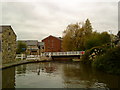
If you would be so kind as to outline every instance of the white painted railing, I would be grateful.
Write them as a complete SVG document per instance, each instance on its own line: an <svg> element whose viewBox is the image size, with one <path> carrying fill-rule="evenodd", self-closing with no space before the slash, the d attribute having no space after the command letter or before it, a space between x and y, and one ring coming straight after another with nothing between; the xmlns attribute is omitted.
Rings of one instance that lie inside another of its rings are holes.
<svg viewBox="0 0 120 90"><path fill-rule="evenodd" d="M21 59L22 60L26 58L26 55L24 54L17 54L16 57L16 59Z"/></svg>
<svg viewBox="0 0 120 90"><path fill-rule="evenodd" d="M70 51L68 52L45 52L41 55L44 56L63 56L76 55L82 55L86 52L84 51Z"/></svg>
<svg viewBox="0 0 120 90"><path fill-rule="evenodd" d="M27 56L24 54L17 54L16 57L16 59L22 59L20 60L27 59L25 60L36 59L40 59L40 55L27 55Z"/></svg>
<svg viewBox="0 0 120 90"><path fill-rule="evenodd" d="M48 57L55 56L69 56L80 55L84 55L85 51L71 51L67 52L45 52L40 54L42 55L27 55L27 56L24 54L18 54L16 55L16 59L22 59L20 60L27 59L38 59L42 56L50 56Z"/></svg>

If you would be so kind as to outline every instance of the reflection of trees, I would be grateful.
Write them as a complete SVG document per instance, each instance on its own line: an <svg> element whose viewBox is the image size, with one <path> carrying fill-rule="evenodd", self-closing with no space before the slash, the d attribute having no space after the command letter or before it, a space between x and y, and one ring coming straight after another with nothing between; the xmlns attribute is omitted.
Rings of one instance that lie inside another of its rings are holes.
<svg viewBox="0 0 120 90"><path fill-rule="evenodd" d="M120 77L116 75L112 75L102 72L94 70L93 69L94 73L93 71L94 77L92 78L96 78L95 79L99 81L97 82L102 82L107 84L108 87L113 88L120 88L120 84L119 86L120 81Z"/></svg>
<svg viewBox="0 0 120 90"><path fill-rule="evenodd" d="M3 69L2 72L2 88L14 88L15 84L15 67L11 67L13 68Z"/></svg>
<svg viewBox="0 0 120 90"><path fill-rule="evenodd" d="M107 86L112 88L116 88L120 87L120 86L118 86L120 79L118 76L114 76L109 74L105 74L105 73L94 70L89 66L88 65L73 63L75 64L67 64L63 66L63 76L65 84L67 83L68 84L75 84L73 83L79 84L83 84L84 81L84 85L87 87L91 87L95 85L94 84L97 82L99 83L103 83L107 84Z"/></svg>
<svg viewBox="0 0 120 90"><path fill-rule="evenodd" d="M90 68L87 69L87 66L85 69L83 66L76 63L77 64L73 63L75 64L70 64L64 65L63 69L64 75L65 84L67 81L68 84L72 83L70 84L82 84L84 81L84 84L87 86L85 87L89 87L93 84L92 81L92 75L90 73L92 72ZM90 81L92 82L89 82Z"/></svg>

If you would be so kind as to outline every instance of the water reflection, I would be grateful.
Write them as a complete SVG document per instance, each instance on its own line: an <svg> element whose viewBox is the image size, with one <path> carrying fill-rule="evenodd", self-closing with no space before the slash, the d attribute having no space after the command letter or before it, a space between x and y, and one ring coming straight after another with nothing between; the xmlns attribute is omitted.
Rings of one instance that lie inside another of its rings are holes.
<svg viewBox="0 0 120 90"><path fill-rule="evenodd" d="M68 85L68 87L72 86L72 84L80 84L81 86L78 85L78 86L75 87L91 88L97 88L95 87L100 88L109 88L107 87L112 88L120 88L119 84L118 86L120 79L120 77L119 76L111 75L101 72L99 72L93 69L89 66L87 66L83 64L80 63L80 65L76 64L72 64L72 65L70 64L64 65L63 72L64 70L64 74L63 77L65 81L64 83L67 85Z"/></svg>
<svg viewBox="0 0 120 90"><path fill-rule="evenodd" d="M6 87L12 88L16 87L14 88L120 88L119 84L120 78L119 76L112 75L101 72L99 72L93 69L89 66L79 63L71 63L73 62L66 63L50 62L47 62L43 63L38 63L22 65L18 66L15 68L13 67L8 69L4 69L2 75L3 73L3 87L6 88ZM16 86L15 84L16 82Z"/></svg>
<svg viewBox="0 0 120 90"><path fill-rule="evenodd" d="M18 74L22 74L23 76L26 72L26 65L21 65L16 67L16 73Z"/></svg>
<svg viewBox="0 0 120 90"><path fill-rule="evenodd" d="M15 88L15 67L11 67L13 68L3 69L2 72L2 88Z"/></svg>

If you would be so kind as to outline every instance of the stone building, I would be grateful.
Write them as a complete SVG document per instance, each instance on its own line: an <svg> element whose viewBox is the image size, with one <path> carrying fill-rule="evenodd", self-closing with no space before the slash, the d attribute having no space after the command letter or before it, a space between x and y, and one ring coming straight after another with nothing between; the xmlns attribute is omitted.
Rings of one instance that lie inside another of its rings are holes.
<svg viewBox="0 0 120 90"><path fill-rule="evenodd" d="M2 48L1 50L2 46L2 34L0 32L0 66L2 63ZM0 29L1 31L1 27Z"/></svg>
<svg viewBox="0 0 120 90"><path fill-rule="evenodd" d="M59 52L63 49L61 49L61 45L62 41L61 38L50 35L51 36L49 36L42 40L43 43L44 41L45 45L45 52Z"/></svg>
<svg viewBox="0 0 120 90"><path fill-rule="evenodd" d="M0 42L1 49L0 47L1 50L0 51L2 54L2 63L8 63L14 61L16 56L16 37L17 37L11 26L0 26L0 40L1 44Z"/></svg>

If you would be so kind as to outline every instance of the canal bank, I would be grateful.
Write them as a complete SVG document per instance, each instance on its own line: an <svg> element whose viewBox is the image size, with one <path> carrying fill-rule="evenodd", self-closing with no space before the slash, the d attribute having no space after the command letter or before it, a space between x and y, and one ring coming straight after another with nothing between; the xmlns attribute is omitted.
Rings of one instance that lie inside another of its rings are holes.
<svg viewBox="0 0 120 90"><path fill-rule="evenodd" d="M39 60L17 60L14 62L9 63L5 64L2 64L0 67L0 69L3 69L11 67L20 65L30 63L45 62L48 62L52 59L41 59Z"/></svg>
<svg viewBox="0 0 120 90"><path fill-rule="evenodd" d="M44 59L42 60L24 60L16 61L11 63L3 64L0 66L0 69L4 69L9 68L15 66L21 65L24 64L33 63L46 62L51 62L53 60L49 59L50 60L46 59L48 60ZM77 60L73 61L75 60L71 60L69 61L78 62L82 62L80 61L75 61ZM65 62L62 60L56 60L58 62L62 62L60 61ZM67 59L67 61L68 61L68 60Z"/></svg>

